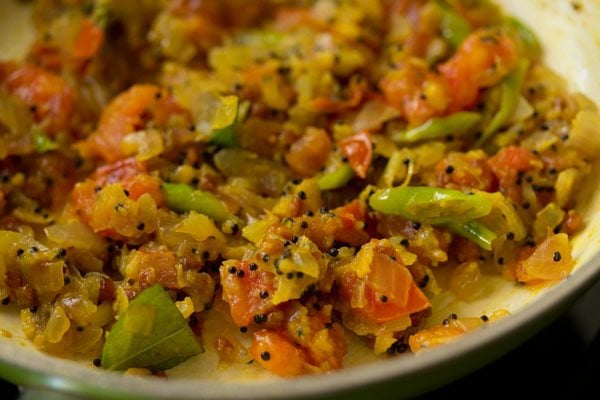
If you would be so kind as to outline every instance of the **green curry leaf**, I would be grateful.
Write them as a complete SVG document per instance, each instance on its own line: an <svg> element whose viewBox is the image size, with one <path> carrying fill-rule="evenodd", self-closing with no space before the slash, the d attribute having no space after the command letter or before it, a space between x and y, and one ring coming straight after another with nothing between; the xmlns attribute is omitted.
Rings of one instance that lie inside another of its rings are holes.
<svg viewBox="0 0 600 400"><path fill-rule="evenodd" d="M146 368L156 372L171 368L195 355L204 351L185 320L169 296L160 285L156 285L141 292L130 304L125 312L112 328L106 339L102 356L102 364L104 368L111 370L124 370L131 367Z"/></svg>

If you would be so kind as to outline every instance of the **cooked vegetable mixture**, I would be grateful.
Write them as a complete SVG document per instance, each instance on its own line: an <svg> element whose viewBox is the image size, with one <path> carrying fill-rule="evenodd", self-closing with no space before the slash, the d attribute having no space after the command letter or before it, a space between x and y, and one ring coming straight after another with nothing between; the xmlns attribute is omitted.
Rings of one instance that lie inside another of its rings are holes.
<svg viewBox="0 0 600 400"><path fill-rule="evenodd" d="M445 290L467 302L484 296L481 276L498 274L513 282L537 287L566 278L573 268L570 239L584 224L574 207L577 188L590 171L590 161L600 150L597 134L600 117L593 103L581 95L567 93L565 83L539 61L543 50L530 29L486 0L147 0L140 2L108 0L38 0L33 9L38 35L25 61L0 63L0 296L3 305L20 307L23 334L42 350L63 357L85 356L99 368L160 373L209 348L217 351L223 364L253 361L283 378L342 369L349 335L358 335L376 354L414 352L446 342L503 316L505 312L462 319L453 313L437 327L421 329L431 313L431 299ZM202 343L203 323L214 313L222 314L223 333L211 343ZM229 334L232 326L252 341L249 347Z"/></svg>

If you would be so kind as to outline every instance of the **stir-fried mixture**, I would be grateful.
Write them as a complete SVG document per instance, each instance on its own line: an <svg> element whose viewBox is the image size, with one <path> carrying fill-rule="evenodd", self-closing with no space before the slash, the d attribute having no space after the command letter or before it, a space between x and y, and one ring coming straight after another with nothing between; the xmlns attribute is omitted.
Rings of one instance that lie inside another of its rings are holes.
<svg viewBox="0 0 600 400"><path fill-rule="evenodd" d="M600 121L595 105L581 95L567 93L565 83L540 62L542 49L531 30L486 0L149 0L138 2L107 0L38 0L33 9L38 35L25 61L0 63L0 298L6 310L19 306L24 335L42 350L63 357L85 357L96 366L114 370L139 369L160 373L209 348L226 364L254 362L284 378L342 369L349 335L357 335L377 354L412 352L446 342L503 316L503 312L464 319L451 314L440 326L422 330L434 297L447 290L466 302L486 296L481 283L485 275L500 275L519 284L537 286L565 279L573 269L570 238L582 228L583 219L575 210L575 194L600 147L594 136ZM205 321L220 313L223 333L207 344L201 340Z"/></svg>

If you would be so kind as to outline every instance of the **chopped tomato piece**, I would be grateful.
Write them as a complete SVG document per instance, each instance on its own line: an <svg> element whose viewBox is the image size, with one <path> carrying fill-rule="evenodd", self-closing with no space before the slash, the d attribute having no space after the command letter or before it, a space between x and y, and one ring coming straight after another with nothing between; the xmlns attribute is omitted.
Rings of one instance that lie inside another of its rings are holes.
<svg viewBox="0 0 600 400"><path fill-rule="evenodd" d="M472 33L462 44L454 56L440 66L439 70L447 85L451 101L449 107L449 112L460 111L474 106L478 99L480 88L492 86L498 82L509 72L513 69L517 61L517 47L513 39L502 31L489 29L481 29Z"/></svg>
<svg viewBox="0 0 600 400"><path fill-rule="evenodd" d="M530 150L521 147L513 146L509 146L504 148L503 148L493 157L489 161L497 176L501 178L503 174L507 172L507 170L518 171L527 171L533 168L532 162L536 159Z"/></svg>
<svg viewBox="0 0 600 400"><path fill-rule="evenodd" d="M521 197L521 189L517 183L518 176L534 168L535 155L529 150L518 146L509 146L502 149L487 161L499 181L500 191L515 201L520 201Z"/></svg>
<svg viewBox="0 0 600 400"><path fill-rule="evenodd" d="M149 175L145 163L139 161L134 158L128 158L112 164L105 165L98 168L90 178L95 181L98 186L103 186L113 183L120 182L124 188L129 192L129 196L135 201L141 196L146 193L150 194L159 206L165 203L164 195L161 189L161 181L159 178Z"/></svg>
<svg viewBox="0 0 600 400"><path fill-rule="evenodd" d="M426 309L431 306L430 302L414 282L412 276L405 266L382 251L377 247L371 262L369 274L365 277L364 294L364 307L349 307L351 312L370 322L384 323L396 320L400 318ZM355 292L359 290L361 278L352 273L345 273L340 280L340 290L342 298L350 305L352 299L356 299L359 294Z"/></svg>
<svg viewBox="0 0 600 400"><path fill-rule="evenodd" d="M85 18L82 22L78 35L76 37L72 52L75 59L81 61L88 60L94 57L104 42L104 31L89 18Z"/></svg>
<svg viewBox="0 0 600 400"><path fill-rule="evenodd" d="M495 191L496 185L496 178L490 166L484 153L453 153L449 154L446 158L437 164L435 168L435 172L438 186L452 189L465 190L476 189L491 192Z"/></svg>
<svg viewBox="0 0 600 400"><path fill-rule="evenodd" d="M353 109L359 106L366 94L368 88L364 81L354 81L354 80L349 83L348 90L342 96L344 100L333 99L329 96L319 97L315 98L312 102L312 107L317 111L327 113L335 113Z"/></svg>
<svg viewBox="0 0 600 400"><path fill-rule="evenodd" d="M314 128L309 128L306 132L300 139L293 143L285 157L286 161L294 172L299 175L305 177L314 176L327 161L331 148L332 142L325 130Z"/></svg>
<svg viewBox="0 0 600 400"><path fill-rule="evenodd" d="M266 369L282 377L292 377L300 375L304 372L304 359L303 352L283 335L274 331L262 330L254 333L254 339L250 349L253 358L262 365Z"/></svg>
<svg viewBox="0 0 600 400"><path fill-rule="evenodd" d="M86 141L80 142L78 146L83 155L88 157L99 156L108 162L114 162L124 157L121 148L121 143L124 137L128 134L144 128L149 120L153 120L158 125L166 125L171 116L177 114L187 116L186 112L174 101L173 97L155 85L135 85L112 100L103 111L100 119L98 128Z"/></svg>
<svg viewBox="0 0 600 400"><path fill-rule="evenodd" d="M342 368L343 359L347 352L347 347L342 326L331 321L331 310L327 307L316 310L311 307L307 308L297 303L290 303L285 311L289 316L286 321L287 333L287 337L302 349L305 360L311 370L317 368L321 371L328 371Z"/></svg>
<svg viewBox="0 0 600 400"><path fill-rule="evenodd" d="M27 64L21 66L11 63L0 63L0 83L9 92L31 108L37 122L41 124L45 132L52 136L60 131L68 129L71 116L73 112L73 91L64 79L39 67Z"/></svg>
<svg viewBox="0 0 600 400"><path fill-rule="evenodd" d="M347 243L353 246L358 246L369 240L369 234L364 229L364 222L366 218L366 209L365 204L358 200L355 200L347 204L334 210L334 213L340 217L341 225L334 233L334 237L338 242Z"/></svg>
<svg viewBox="0 0 600 400"><path fill-rule="evenodd" d="M365 179L367 175L367 172L372 160L372 143L370 134L367 132L363 132L344 139L339 144L340 148L343 154L348 157L348 161L358 177Z"/></svg>
<svg viewBox="0 0 600 400"><path fill-rule="evenodd" d="M65 69L78 72L83 72L88 64L90 60L94 58L104 43L104 31L90 18L83 18L70 21L68 27L63 25L55 36L60 38L60 41L52 39L54 37L41 39L34 43L30 52L29 59L37 65L40 65L53 71L59 71ZM79 30L77 30L77 25L79 25Z"/></svg>
<svg viewBox="0 0 600 400"><path fill-rule="evenodd" d="M427 298L414 282L409 283L409 290L406 305L402 306L393 301L388 300L384 302L381 296L367 284L365 288L365 298L367 302L365 307L353 310L359 315L368 320L378 323L384 323L396 320L400 318L429 308L431 305Z"/></svg>
<svg viewBox="0 0 600 400"><path fill-rule="evenodd" d="M397 69L386 74L382 79L379 84L387 102L400 110L411 125L419 125L431 118L444 113L448 104L448 96L444 82L441 77L429 70L428 66L424 62L411 59L406 62Z"/></svg>
<svg viewBox="0 0 600 400"><path fill-rule="evenodd" d="M144 163L138 161L134 158L129 158L113 164L109 164L98 168L87 180L76 185L71 194L71 204L75 213L87 224L91 222L94 206L97 196L98 191L106 185L114 183L121 183L124 189L128 191L128 196L134 200L138 200L143 194L147 193L151 195L157 205L161 205L165 203L164 195L161 189L161 182L159 178L149 175Z"/></svg>
<svg viewBox="0 0 600 400"><path fill-rule="evenodd" d="M180 288L177 277L177 256L171 251L164 249L160 249L146 248L142 247L130 256L133 259L128 263L123 272L126 279L133 279L140 289L144 289L152 286L157 283L166 288Z"/></svg>
<svg viewBox="0 0 600 400"><path fill-rule="evenodd" d="M221 267L221 283L223 287L223 298L229 304L231 315L235 323L239 326L247 326L252 323L255 317L272 311L275 307L271 301L271 297L275 291L274 280L274 275L259 268L255 270L250 268L251 262L245 261L241 261L230 267ZM235 272L242 271L242 273L231 273L230 268L235 268Z"/></svg>

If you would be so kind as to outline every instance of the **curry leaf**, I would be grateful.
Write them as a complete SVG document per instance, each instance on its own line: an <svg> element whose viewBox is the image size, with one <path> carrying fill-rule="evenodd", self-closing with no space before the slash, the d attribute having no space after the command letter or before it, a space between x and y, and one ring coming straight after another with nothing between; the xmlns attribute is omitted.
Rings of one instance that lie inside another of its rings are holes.
<svg viewBox="0 0 600 400"><path fill-rule="evenodd" d="M129 305L125 312L112 328L106 339L102 356L102 364L104 368L111 370L124 370L131 367L146 368L154 371L165 370L171 368L195 355L204 352L185 320L169 296L160 285L156 285L141 292Z"/></svg>

